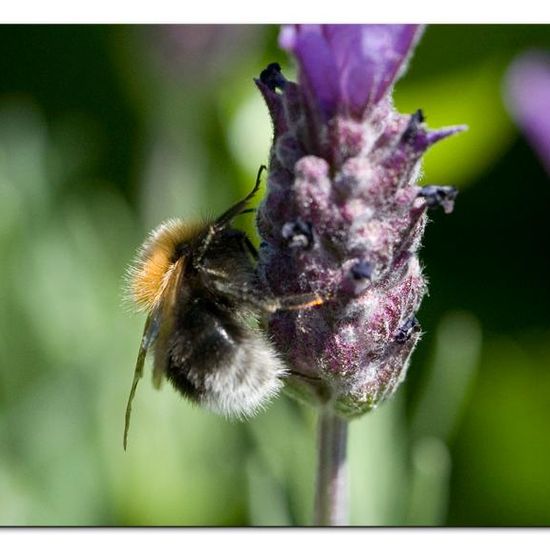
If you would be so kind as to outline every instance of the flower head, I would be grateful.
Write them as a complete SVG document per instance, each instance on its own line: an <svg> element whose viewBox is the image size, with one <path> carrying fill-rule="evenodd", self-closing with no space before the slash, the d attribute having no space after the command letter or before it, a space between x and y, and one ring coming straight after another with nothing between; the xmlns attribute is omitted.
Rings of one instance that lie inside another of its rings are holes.
<svg viewBox="0 0 550 550"><path fill-rule="evenodd" d="M550 115L549 111L550 101L550 54L541 52L530 52L519 57L512 65L507 76L507 93L509 107L518 124L522 128L533 147L537 152L550 175Z"/></svg>
<svg viewBox="0 0 550 550"><path fill-rule="evenodd" d="M268 106L274 124L274 140L271 154L267 195L258 212L258 227L263 241L260 250L259 274L264 284L278 296L314 292L328 298L321 307L273 314L269 323L270 334L291 367L290 388L309 398L315 397L331 404L336 411L349 417L364 413L392 393L404 376L413 349L420 335L416 315L426 287L417 255L426 220L426 209L441 206L450 213L457 191L450 187L431 185L423 188L416 185L422 154L434 143L461 130L462 126L433 131L426 127L422 111L403 116L393 108L391 96L392 85L403 69L422 30L416 25L306 25L283 27L280 44L296 56L299 66L299 83L287 82L278 64L271 64L256 82Z"/></svg>

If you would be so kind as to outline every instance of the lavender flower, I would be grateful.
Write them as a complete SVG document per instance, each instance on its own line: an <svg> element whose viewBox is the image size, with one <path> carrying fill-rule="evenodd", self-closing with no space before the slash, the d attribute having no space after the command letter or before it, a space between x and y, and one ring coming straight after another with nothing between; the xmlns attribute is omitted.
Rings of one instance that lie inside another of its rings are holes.
<svg viewBox="0 0 550 550"><path fill-rule="evenodd" d="M426 224L426 210L439 206L451 213L456 192L455 188L431 185L423 188L417 185L422 154L434 143L463 129L451 127L434 131L427 129L421 110L411 115L400 115L392 105L391 92L395 80L403 73L409 56L423 30L417 25L299 25L283 27L279 44L297 57L299 72L298 83L287 81L278 64L270 64L256 82L271 114L274 127L267 195L259 210L257 222L261 238L259 273L264 284L277 296L313 292L330 298L320 307L274 314L269 321L269 333L292 369L288 387L304 399L327 403L338 413L349 418L367 412L392 393L404 378L410 356L420 336L416 315L427 286L416 254Z"/></svg>
<svg viewBox="0 0 550 550"><path fill-rule="evenodd" d="M530 52L519 57L512 65L507 76L507 92L509 108L518 124L523 130L533 147L537 152L550 175L550 115L548 110L550 106L550 54L539 52Z"/></svg>

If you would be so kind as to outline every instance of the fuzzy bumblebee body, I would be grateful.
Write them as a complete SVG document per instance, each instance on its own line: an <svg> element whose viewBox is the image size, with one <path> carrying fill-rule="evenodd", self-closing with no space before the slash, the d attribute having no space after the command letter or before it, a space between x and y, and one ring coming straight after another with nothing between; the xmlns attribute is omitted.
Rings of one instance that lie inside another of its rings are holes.
<svg viewBox="0 0 550 550"><path fill-rule="evenodd" d="M261 408L281 389L285 368L269 341L260 329L251 327L251 318L280 309L294 309L316 305L322 302L315 296L308 295L279 299L267 295L257 287L254 262L257 253L245 233L230 227L232 219L245 211L245 207L259 187L261 169L255 187L249 195L212 222L189 224L179 220L170 220L153 231L142 247L128 277L129 294L138 308L148 313L127 408L124 442L126 448L132 401L143 370L146 353L151 350L154 356L153 380L156 387L166 377L182 395L194 402L224 416L242 418L252 415Z"/></svg>

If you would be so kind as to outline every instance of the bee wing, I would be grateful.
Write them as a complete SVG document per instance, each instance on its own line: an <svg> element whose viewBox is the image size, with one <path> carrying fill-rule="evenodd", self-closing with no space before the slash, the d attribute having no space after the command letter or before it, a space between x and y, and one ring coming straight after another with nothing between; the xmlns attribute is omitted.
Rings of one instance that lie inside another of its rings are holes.
<svg viewBox="0 0 550 550"><path fill-rule="evenodd" d="M127 440L130 422L132 402L134 398L139 380L143 375L143 369L146 356L148 351L155 342L158 336L160 327L160 309L156 308L148 316L146 321L134 372L134 376L126 409L125 420L125 425L123 442L124 450L127 448Z"/></svg>
<svg viewBox="0 0 550 550"><path fill-rule="evenodd" d="M166 355L168 347L168 342L173 326L174 311L178 282L183 274L184 259L182 258L176 262L167 275L161 298L147 318L136 363L133 381L127 405L125 419L125 426L123 444L126 451L131 412L132 402L134 398L139 381L142 377L145 360L148 350L155 345L155 358L153 374L153 383L156 388L160 386L166 367L167 359Z"/></svg>
<svg viewBox="0 0 550 550"><path fill-rule="evenodd" d="M183 267L185 264L185 259L181 257L174 265L167 279L159 306L160 314L160 323L155 346L155 352L152 381L155 388L159 389L163 380L168 360L167 355L169 347L168 345L174 324L174 314L175 312L178 284L183 274Z"/></svg>
<svg viewBox="0 0 550 550"><path fill-rule="evenodd" d="M160 389L166 368L167 362L168 342L173 324L171 312L165 311L156 344L153 368L152 381L155 389Z"/></svg>

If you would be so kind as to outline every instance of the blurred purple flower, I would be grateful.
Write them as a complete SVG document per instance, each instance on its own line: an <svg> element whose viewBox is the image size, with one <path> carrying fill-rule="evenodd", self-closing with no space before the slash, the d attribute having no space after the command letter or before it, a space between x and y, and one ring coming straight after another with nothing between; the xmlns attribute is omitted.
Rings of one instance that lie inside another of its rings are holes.
<svg viewBox="0 0 550 550"><path fill-rule="evenodd" d="M506 92L508 106L517 123L521 127L532 146L536 150L550 175L550 54L542 52L530 52L521 56L514 62L509 70L506 80Z"/></svg>
<svg viewBox="0 0 550 550"><path fill-rule="evenodd" d="M280 43L296 55L299 66L299 84L286 80L278 64L268 65L256 82L270 111L274 127L274 140L271 152L267 196L258 211L257 225L263 242L260 248L259 274L265 286L277 296L313 292L330 297L322 306L293 312L278 312L269 319L269 334L292 369L287 386L302 398L327 402L341 415L352 417L368 411L393 392L405 374L410 356L419 337L419 326L415 316L427 286L416 254L426 225L426 209L440 206L451 213L456 192L455 188L432 185L423 188L416 185L422 154L434 143L464 128L454 127L433 131L426 127L421 110L411 115L400 115L393 107L391 93L394 81L401 74L422 30L414 25L283 26Z"/></svg>
<svg viewBox="0 0 550 550"><path fill-rule="evenodd" d="M253 25L219 25L197 24L166 24L138 27L147 44L146 53L152 56L153 65L165 71L170 78L186 80L188 84L196 84L197 88L207 86L210 79L219 82L221 77L230 74L242 57L242 52L252 51L260 45L262 38L261 27Z"/></svg>

